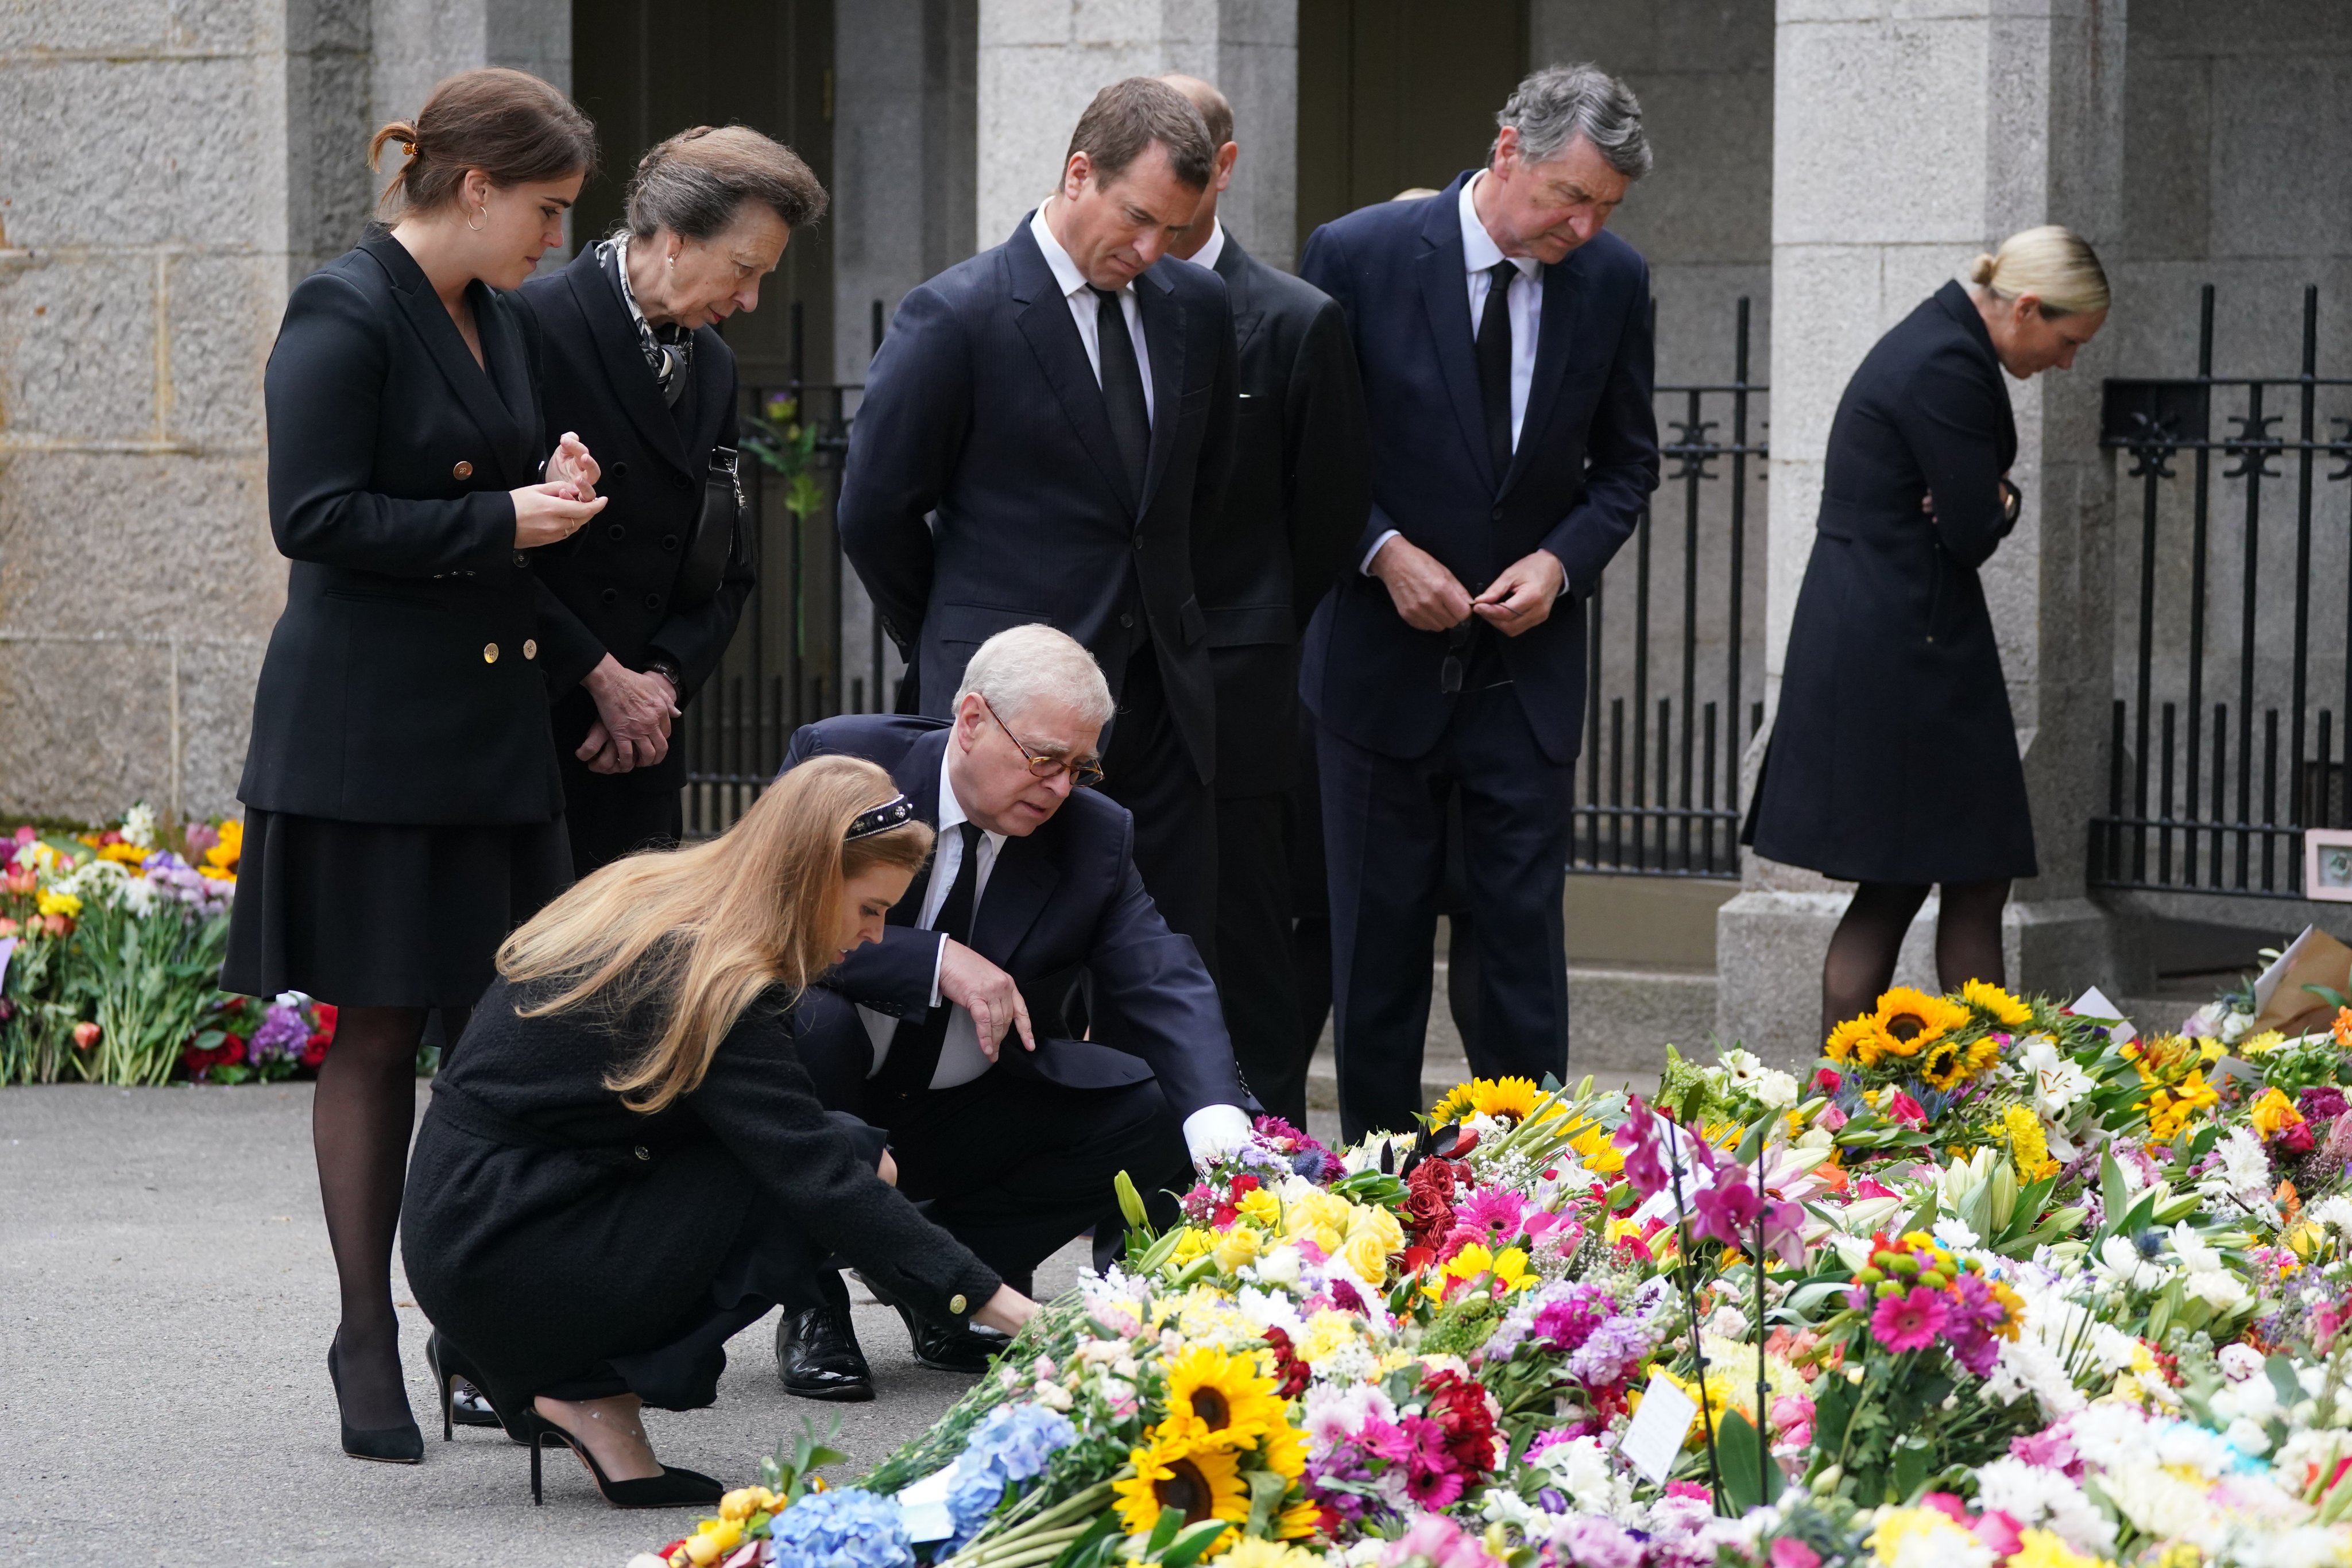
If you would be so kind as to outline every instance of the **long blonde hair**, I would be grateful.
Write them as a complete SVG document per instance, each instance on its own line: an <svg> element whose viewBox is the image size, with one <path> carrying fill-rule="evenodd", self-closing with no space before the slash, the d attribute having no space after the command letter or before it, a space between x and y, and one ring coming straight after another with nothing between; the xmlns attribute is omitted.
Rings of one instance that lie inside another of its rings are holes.
<svg viewBox="0 0 2352 1568"><path fill-rule="evenodd" d="M797 766L771 787L728 832L706 843L626 857L589 875L507 938L497 954L498 971L514 986L550 981L556 988L518 1005L520 1017L541 1018L576 1009L593 1009L608 1027L628 1019L630 1032L651 1036L641 1053L604 1080L632 1110L651 1114L698 1086L716 1051L747 1009L773 988L793 1000L834 961L844 882L880 864L913 872L930 852L933 831L919 821L849 841L844 836L857 815L893 799L897 791L883 768L856 758L824 756Z"/></svg>
<svg viewBox="0 0 2352 1568"><path fill-rule="evenodd" d="M2037 298L2041 315L2045 319L2108 309L2110 302L2109 285L2103 267L2090 244L2063 225L2045 225L2019 232L2003 241L1995 254L1979 254L1967 270L1969 282L2006 301L2030 293Z"/></svg>

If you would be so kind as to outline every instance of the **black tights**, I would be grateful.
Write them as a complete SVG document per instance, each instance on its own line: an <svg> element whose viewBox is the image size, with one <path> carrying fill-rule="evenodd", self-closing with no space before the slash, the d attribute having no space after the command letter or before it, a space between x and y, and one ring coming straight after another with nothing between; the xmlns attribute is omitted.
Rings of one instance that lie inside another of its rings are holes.
<svg viewBox="0 0 2352 1568"><path fill-rule="evenodd" d="M344 1421L362 1430L396 1427L411 1419L399 1354L397 1322L390 1293L390 1260L401 1207L415 1098L415 1059L425 1019L425 1009L352 1006L339 1010L334 1041L320 1069L313 1107L314 1147L325 1217L341 1286L340 1359ZM447 1038L454 1042L465 1025L467 1010L443 1009Z"/></svg>
<svg viewBox="0 0 2352 1568"><path fill-rule="evenodd" d="M1824 1038L1839 1023L1872 1010L1879 995L1892 984L1902 940L1930 890L1930 883L1860 883L1831 941L1822 972L1822 1030ZM1942 883L1936 943L1938 981L1947 991L1956 991L1970 978L2005 986L2001 918L2011 883L2005 880Z"/></svg>

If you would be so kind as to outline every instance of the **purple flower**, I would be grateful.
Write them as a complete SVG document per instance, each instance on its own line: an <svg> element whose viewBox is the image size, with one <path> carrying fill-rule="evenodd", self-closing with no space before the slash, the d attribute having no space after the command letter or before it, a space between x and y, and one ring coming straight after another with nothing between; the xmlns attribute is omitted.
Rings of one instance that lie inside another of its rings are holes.
<svg viewBox="0 0 2352 1568"><path fill-rule="evenodd" d="M1614 1305L1606 1293L1592 1286L1579 1285L1566 1298L1547 1303L1538 1311L1531 1330L1532 1336L1561 1353L1571 1353L1582 1347L1596 1328L1611 1315Z"/></svg>
<svg viewBox="0 0 2352 1568"><path fill-rule="evenodd" d="M1712 1237L1728 1246L1739 1246L1760 1211L1761 1205L1756 1190L1742 1176L1735 1177L1719 1177L1716 1185L1697 1194L1691 1204L1697 1220L1694 1228L1701 1237Z"/></svg>
<svg viewBox="0 0 2352 1568"><path fill-rule="evenodd" d="M2298 1108L2309 1123L2332 1122L2347 1110L2347 1102L2342 1092L2334 1086L2322 1085L2305 1089L2298 1098Z"/></svg>
<svg viewBox="0 0 2352 1568"><path fill-rule="evenodd" d="M1569 1374L1589 1387L1609 1386L1622 1382L1637 1366L1649 1351L1649 1337L1638 1322L1627 1316L1620 1315L1606 1319L1593 1328L1568 1362Z"/></svg>
<svg viewBox="0 0 2352 1568"><path fill-rule="evenodd" d="M268 1010L264 1021L247 1042L248 1059L257 1065L273 1059L298 1060L310 1036L310 1029L296 1009L273 1004Z"/></svg>
<svg viewBox="0 0 2352 1568"><path fill-rule="evenodd" d="M1598 1515L1578 1515L1563 1524L1556 1539L1564 1561L1571 1561L1581 1568L1638 1568L1644 1553L1641 1541L1608 1519Z"/></svg>
<svg viewBox="0 0 2352 1568"><path fill-rule="evenodd" d="M1668 1176L1655 1144L1655 1116L1637 1094L1630 1099L1627 1118L1612 1136L1612 1145L1624 1154L1623 1173L1637 1197L1645 1199L1668 1186Z"/></svg>

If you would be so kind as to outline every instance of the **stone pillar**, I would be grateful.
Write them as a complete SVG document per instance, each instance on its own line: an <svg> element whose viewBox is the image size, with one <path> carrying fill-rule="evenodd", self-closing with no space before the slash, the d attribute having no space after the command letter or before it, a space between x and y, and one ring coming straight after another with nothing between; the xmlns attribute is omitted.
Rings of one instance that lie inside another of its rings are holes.
<svg viewBox="0 0 2352 1568"><path fill-rule="evenodd" d="M2059 221L2109 246L2120 230L2122 89L2126 9L2119 0L1958 0L1926 11L1903 0L1780 0L1777 26L1773 183L1772 509L1766 601L1768 708L1776 708L1790 623L1812 542L1829 426L1848 378L1876 339L1979 251L2022 226ZM2021 443L2013 476L2025 494L2024 519L1983 571L2025 765L2042 875L2019 886L2007 922L2011 985L2059 992L2098 982L2118 996L2144 981L2107 917L2084 896L2085 826L2104 768L2111 686L2113 467L2096 444L2099 388L2107 357L2098 343L2071 371L2010 384ZM1844 886L1749 856L1742 891L1718 915L1719 1030L1782 1060L1810 1060L1817 1051L1820 961L1846 897ZM1906 949L1906 977L1931 984L1932 900Z"/></svg>
<svg viewBox="0 0 2352 1568"><path fill-rule="evenodd" d="M1234 105L1242 157L1220 210L1225 223L1253 253L1277 266L1291 266L1296 207L1297 0L1121 0L1118 4L1079 5L1066 0L979 0L976 249L1001 244L1023 214L1053 192L1076 118L1099 88L1128 76L1181 71L1215 82Z"/></svg>

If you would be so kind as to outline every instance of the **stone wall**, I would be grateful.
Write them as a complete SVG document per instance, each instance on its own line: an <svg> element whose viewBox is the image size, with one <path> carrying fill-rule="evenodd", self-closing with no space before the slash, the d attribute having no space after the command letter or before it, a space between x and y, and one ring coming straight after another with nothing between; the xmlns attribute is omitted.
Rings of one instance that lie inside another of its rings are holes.
<svg viewBox="0 0 2352 1568"><path fill-rule="evenodd" d="M259 656L282 601L285 569L268 535L261 375L290 284L351 244L370 209L364 138L393 93L411 113L432 80L462 66L495 61L555 72L568 39L568 7L543 0L422 4L407 0L247 0L194 8L154 0L34 0L0 15L0 812L104 817L140 799L191 813L232 810Z"/></svg>

